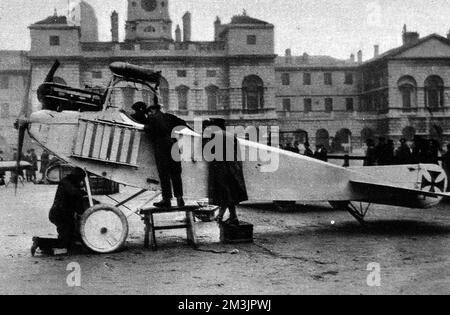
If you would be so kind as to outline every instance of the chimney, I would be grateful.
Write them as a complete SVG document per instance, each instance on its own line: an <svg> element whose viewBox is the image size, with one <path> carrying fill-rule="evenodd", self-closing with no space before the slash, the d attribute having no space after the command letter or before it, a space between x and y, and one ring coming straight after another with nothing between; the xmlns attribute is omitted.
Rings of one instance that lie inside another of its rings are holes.
<svg viewBox="0 0 450 315"><path fill-rule="evenodd" d="M412 45L418 42L420 38L420 34L416 32L408 32L407 29L406 24L403 29L403 45Z"/></svg>
<svg viewBox="0 0 450 315"><path fill-rule="evenodd" d="M304 63L308 63L309 61L309 56L305 51L302 57Z"/></svg>
<svg viewBox="0 0 450 315"><path fill-rule="evenodd" d="M191 14L190 12L186 12L182 19L183 19L183 38L184 42L190 42L191 40Z"/></svg>
<svg viewBox="0 0 450 315"><path fill-rule="evenodd" d="M379 47L380 49L379 45L374 45L374 58L380 57L379 56L379 51L380 53Z"/></svg>
<svg viewBox="0 0 450 315"><path fill-rule="evenodd" d="M352 53L350 56L350 61L353 63L355 63L355 55Z"/></svg>
<svg viewBox="0 0 450 315"><path fill-rule="evenodd" d="M111 15L111 28L112 42L119 42L119 16L117 12L115 10Z"/></svg>
<svg viewBox="0 0 450 315"><path fill-rule="evenodd" d="M360 63L360 65L363 61L363 54L362 50L359 50L358 53L358 63Z"/></svg>
<svg viewBox="0 0 450 315"><path fill-rule="evenodd" d="M286 59L286 63L291 63L292 61L292 51L289 47L289 49L286 49L285 54Z"/></svg>
<svg viewBox="0 0 450 315"><path fill-rule="evenodd" d="M219 39L219 37L221 29L222 23L221 25L221 21L218 15L214 24L215 34L215 41L218 41Z"/></svg>
<svg viewBox="0 0 450 315"><path fill-rule="evenodd" d="M179 25L177 25L175 32L176 43L177 42L181 42L182 40L182 36L181 29Z"/></svg>

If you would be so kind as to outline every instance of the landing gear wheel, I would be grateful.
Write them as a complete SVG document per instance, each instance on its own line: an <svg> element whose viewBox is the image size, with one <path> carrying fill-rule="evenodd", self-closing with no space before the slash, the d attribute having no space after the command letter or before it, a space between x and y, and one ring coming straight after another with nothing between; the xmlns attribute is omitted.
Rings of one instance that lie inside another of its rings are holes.
<svg viewBox="0 0 450 315"><path fill-rule="evenodd" d="M100 204L88 209L82 216L80 224L80 231L83 242L91 250L98 253L105 254L115 252L123 248L127 239L129 230L127 218L125 216L118 208L111 206Z"/></svg>

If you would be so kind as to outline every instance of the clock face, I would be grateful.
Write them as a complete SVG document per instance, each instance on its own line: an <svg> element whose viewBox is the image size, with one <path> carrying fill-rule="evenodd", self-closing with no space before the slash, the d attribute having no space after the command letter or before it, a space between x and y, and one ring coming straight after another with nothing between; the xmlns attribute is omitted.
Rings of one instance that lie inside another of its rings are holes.
<svg viewBox="0 0 450 315"><path fill-rule="evenodd" d="M157 0L142 0L141 5L143 9L149 12L151 12L155 10L157 6Z"/></svg>

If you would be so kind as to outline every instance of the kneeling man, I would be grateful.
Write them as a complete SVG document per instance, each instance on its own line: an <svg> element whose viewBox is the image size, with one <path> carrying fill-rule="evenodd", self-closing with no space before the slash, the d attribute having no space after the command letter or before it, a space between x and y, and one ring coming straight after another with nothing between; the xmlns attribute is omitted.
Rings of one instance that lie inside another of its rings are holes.
<svg viewBox="0 0 450 315"><path fill-rule="evenodd" d="M84 207L83 202L84 198L87 194L83 189L83 184L86 174L81 168L75 168L68 176L62 179L58 186L54 202L49 214L49 220L56 226L58 234L58 240L52 239L34 238L31 253L33 256L38 248L45 254L53 254L53 249L67 249L69 252L74 246L76 241L80 240L78 225L78 216L82 215L84 211Z"/></svg>

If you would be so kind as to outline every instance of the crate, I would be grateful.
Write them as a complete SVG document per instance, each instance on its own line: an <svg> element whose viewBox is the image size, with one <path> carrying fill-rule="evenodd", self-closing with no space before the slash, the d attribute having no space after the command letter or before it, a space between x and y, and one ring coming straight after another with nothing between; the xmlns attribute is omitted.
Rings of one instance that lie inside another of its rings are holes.
<svg viewBox="0 0 450 315"><path fill-rule="evenodd" d="M220 238L222 243L232 244L241 243L253 243L253 231L254 227L252 224L245 222L240 222L240 225L232 225L225 223L220 224Z"/></svg>
<svg viewBox="0 0 450 315"><path fill-rule="evenodd" d="M194 216L203 222L211 222L215 220L215 214L219 207L215 206L204 206L198 209L199 210L194 211Z"/></svg>

